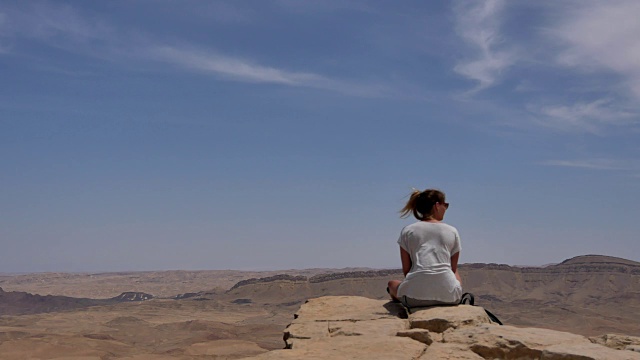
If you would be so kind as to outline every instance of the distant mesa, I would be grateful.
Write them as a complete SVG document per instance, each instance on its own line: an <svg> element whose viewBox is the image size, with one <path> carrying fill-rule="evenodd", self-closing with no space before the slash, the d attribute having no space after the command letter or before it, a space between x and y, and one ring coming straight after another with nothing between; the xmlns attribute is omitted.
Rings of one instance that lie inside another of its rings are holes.
<svg viewBox="0 0 640 360"><path fill-rule="evenodd" d="M253 301L251 299L245 298L240 298L232 301L232 303L237 304L251 304Z"/></svg>
<svg viewBox="0 0 640 360"><path fill-rule="evenodd" d="M489 304L500 313L504 314L524 304L530 309L537 309L541 312L553 314L567 311L559 307L570 299L571 303L587 303L591 306L606 304L599 310L604 320L599 326L611 328L617 312L613 310L621 304L626 308L634 308L639 302L640 289L637 277L640 273L640 262L615 257L599 255L581 255L544 267L520 267L503 264L489 264L483 263L461 264L460 268L466 290L475 294L477 300ZM398 269L371 270L351 269L346 271L308 276L294 276L285 274L239 281L228 290L217 288L209 291L189 292L169 297L171 299L197 301L219 300L240 305L245 304L273 304L286 307L299 305L307 299L327 295L343 295L362 296L381 299L388 297L384 289L390 278L402 279L402 271ZM0 315L17 315L55 312L118 303L146 301L159 298L151 294L143 292L128 291L112 298L100 299L75 298L63 296L45 296L16 291L5 291L0 287Z"/></svg>
<svg viewBox="0 0 640 360"><path fill-rule="evenodd" d="M580 272L603 273L607 272L614 273L624 273L634 275L640 275L640 263L634 261L616 257L597 255L584 255L568 259L556 265L549 266L548 269L555 271L561 271L564 273L576 273Z"/></svg>
<svg viewBox="0 0 640 360"><path fill-rule="evenodd" d="M500 270L521 273L567 273L586 272L590 273L599 272L603 272L624 273L636 275L640 274L640 262L615 257L599 255L582 255L565 260L558 264L549 265L542 267L525 266L523 267L492 263L469 263L460 265L460 270ZM261 278L253 278L240 281L232 287L227 292L249 285L261 284L280 281L301 282L314 284L343 279L359 279L384 277L397 275L402 276L401 269L385 269L381 270L358 271L329 273L316 275L311 277L299 276L294 276L283 274Z"/></svg>
<svg viewBox="0 0 640 360"><path fill-rule="evenodd" d="M249 285L279 281L303 282L316 283L320 283L334 280L356 278L373 278L401 274L401 269L384 269L382 270L356 271L346 272L341 272L321 274L310 277L302 276L295 276L283 274L261 278L253 278L240 281L233 286L229 291L245 286Z"/></svg>
<svg viewBox="0 0 640 360"><path fill-rule="evenodd" d="M179 294L173 297L172 298L176 300L186 299L195 297L201 295L201 293L200 293L188 292L190 293Z"/></svg>
<svg viewBox="0 0 640 360"><path fill-rule="evenodd" d="M559 264L553 265L554 266L566 265L589 264L617 264L629 266L640 266L640 263L634 261L616 257L599 255L581 255L583 256L578 256L565 260Z"/></svg>
<svg viewBox="0 0 640 360"><path fill-rule="evenodd" d="M511 266L506 264L484 263L472 263L462 264L458 267L462 270L500 270L524 273L596 273L612 272L615 273L624 273L636 275L640 275L640 262L615 257L599 255L581 255L565 260L558 264L545 265L540 267L526 266Z"/></svg>
<svg viewBox="0 0 640 360"><path fill-rule="evenodd" d="M110 335L106 334L97 334L91 333L89 334L86 334L82 335L86 338L87 338L95 340L117 340Z"/></svg>
<svg viewBox="0 0 640 360"><path fill-rule="evenodd" d="M308 281L308 278L304 276L295 276L284 274L280 274L278 275L261 278L252 278L240 281L233 286L230 290L233 290L242 286L260 283L270 282L282 280L289 281L300 281L304 282Z"/></svg>
<svg viewBox="0 0 640 360"><path fill-rule="evenodd" d="M318 283L335 280L353 278L374 278L387 276L392 275L396 275L400 273L400 269L385 269L381 270L358 271L348 272L343 272L335 273L321 274L311 277L308 279L310 283Z"/></svg>
<svg viewBox="0 0 640 360"><path fill-rule="evenodd" d="M192 292L180 294L168 298L175 300L181 300L190 299L195 301L199 301L210 300L214 299L218 294L217 289L212 291L208 291Z"/></svg>
<svg viewBox="0 0 640 360"><path fill-rule="evenodd" d="M24 292L8 291L10 292L0 291L0 316L5 315L22 315L61 311L69 310L91 306L99 305L103 305L107 302L103 300L81 298L75 298L63 296L41 295Z"/></svg>
<svg viewBox="0 0 640 360"><path fill-rule="evenodd" d="M460 265L460 269L465 270L485 269L486 270L500 270L527 273L563 273L586 272L604 272L627 273L636 275L640 273L640 263L630 260L615 257L599 255L582 255L565 260L559 264L555 264L542 267L526 267L511 266L506 264L486 263L469 263ZM310 277L300 276L294 276L283 274L261 278L253 278L240 281L233 286L228 292L244 286L265 283L280 281L319 283L343 279L351 279L374 278L398 275L402 275L401 269L385 269L378 270L343 272L329 273L321 274Z"/></svg>
<svg viewBox="0 0 640 360"><path fill-rule="evenodd" d="M139 301L145 301L153 299L154 297L153 295L141 292L123 292L123 293L115 297L111 298L111 300L122 302Z"/></svg>

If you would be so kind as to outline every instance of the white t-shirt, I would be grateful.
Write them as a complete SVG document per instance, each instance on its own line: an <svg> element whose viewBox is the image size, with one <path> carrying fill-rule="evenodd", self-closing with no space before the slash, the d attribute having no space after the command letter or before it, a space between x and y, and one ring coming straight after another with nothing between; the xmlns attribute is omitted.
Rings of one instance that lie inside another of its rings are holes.
<svg viewBox="0 0 640 360"><path fill-rule="evenodd" d="M456 228L447 224L420 221L404 227L398 240L400 247L409 253L412 261L412 267L398 289L398 297L406 296L410 298L421 300L432 300L450 303L457 303L462 295L462 289L451 268L451 256L457 253L461 250L459 233Z"/></svg>

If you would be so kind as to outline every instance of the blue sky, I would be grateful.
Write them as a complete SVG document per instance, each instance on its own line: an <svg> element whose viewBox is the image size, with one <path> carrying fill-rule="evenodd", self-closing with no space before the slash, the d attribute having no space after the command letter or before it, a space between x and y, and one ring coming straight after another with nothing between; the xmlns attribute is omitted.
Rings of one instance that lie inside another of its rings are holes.
<svg viewBox="0 0 640 360"><path fill-rule="evenodd" d="M0 272L195 269L276 269L326 267L400 267L397 235L410 220L397 217L412 187L444 189L451 207L445 220L459 229L462 239L461 262L491 262L535 266L585 254L604 254L640 261L640 140L640 4L636 1L366 1L139 1L90 2L0 1L0 265Z"/></svg>

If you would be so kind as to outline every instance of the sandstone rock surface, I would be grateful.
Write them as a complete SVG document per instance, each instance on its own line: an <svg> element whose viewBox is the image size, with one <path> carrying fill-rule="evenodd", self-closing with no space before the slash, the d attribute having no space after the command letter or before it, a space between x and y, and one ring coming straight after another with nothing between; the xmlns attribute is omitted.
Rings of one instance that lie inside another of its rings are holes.
<svg viewBox="0 0 640 360"><path fill-rule="evenodd" d="M589 339L594 343L604 345L611 348L622 350L629 350L633 351L640 352L640 337L630 336L615 334L605 334L598 337L590 337Z"/></svg>
<svg viewBox="0 0 640 360"><path fill-rule="evenodd" d="M416 310L408 317L411 328L417 328L426 329L434 332L441 333L451 328L456 329L465 326L473 326L481 324L487 324L491 323L490 319L482 307L467 305L460 305L456 306L445 306L421 308Z"/></svg>
<svg viewBox="0 0 640 360"><path fill-rule="evenodd" d="M294 315L295 319L284 331L284 337L287 349L298 349L307 347L311 340L315 340L345 336L349 337L362 336L368 338L381 337L394 337L398 331L409 329L409 323L400 317L407 317L402 306L384 301L358 297L344 296L328 296L310 300L302 306L298 312Z"/></svg>
<svg viewBox="0 0 640 360"><path fill-rule="evenodd" d="M606 335L591 339L570 333L536 328L519 328L511 326L500 326L492 323L482 308L467 305L425 308L408 315L400 305L386 301L350 296L330 296L308 300L296 314L294 321L283 331L286 349L265 352L250 359L464 359L564 359L568 360L611 359L640 360L640 354L634 351L640 343L640 339L621 335Z"/></svg>

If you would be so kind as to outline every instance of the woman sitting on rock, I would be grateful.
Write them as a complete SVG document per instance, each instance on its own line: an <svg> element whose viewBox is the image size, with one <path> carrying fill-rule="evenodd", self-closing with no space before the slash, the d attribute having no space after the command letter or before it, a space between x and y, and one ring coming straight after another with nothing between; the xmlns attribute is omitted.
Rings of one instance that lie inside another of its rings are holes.
<svg viewBox="0 0 640 360"><path fill-rule="evenodd" d="M408 308L442 305L458 304L462 295L461 281L457 268L460 251L460 237L456 228L442 222L449 205L445 200L445 194L438 190L428 189L424 191L414 190L405 206L400 212L403 218L412 213L418 221L403 228L398 241L400 248L402 267L405 277L404 281L392 280L388 282L388 291L393 299L401 302Z"/></svg>

